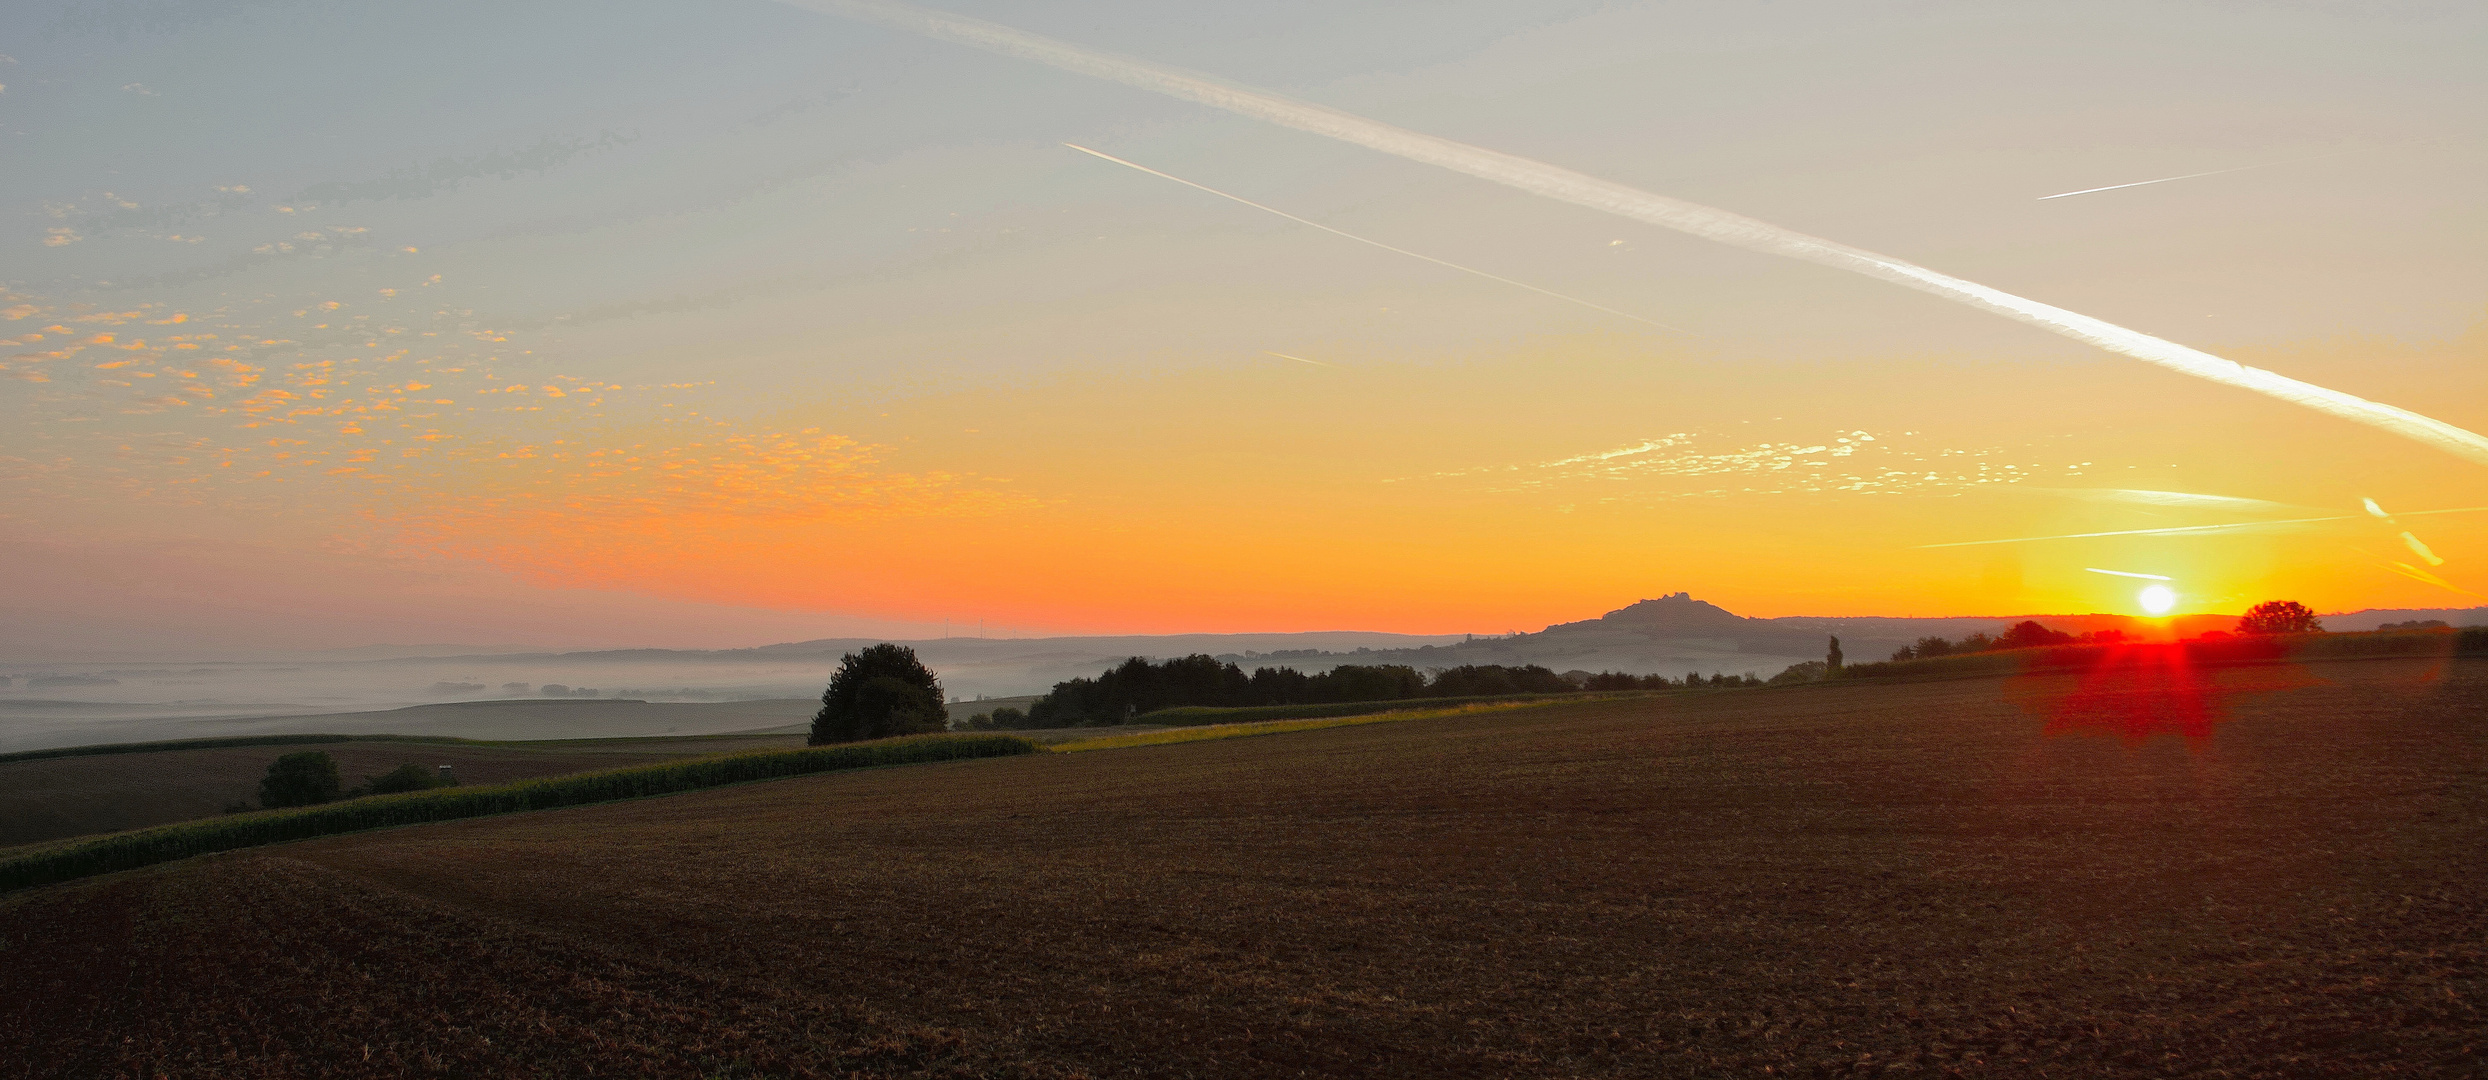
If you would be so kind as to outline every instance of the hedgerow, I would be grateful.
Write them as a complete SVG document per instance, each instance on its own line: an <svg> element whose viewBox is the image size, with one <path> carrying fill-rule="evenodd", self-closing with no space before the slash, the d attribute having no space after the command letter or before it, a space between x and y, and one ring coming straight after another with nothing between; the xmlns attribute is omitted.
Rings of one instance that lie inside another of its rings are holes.
<svg viewBox="0 0 2488 1080"><path fill-rule="evenodd" d="M1024 739L999 735L933 736L794 750L747 752L480 787L459 787L369 797L302 808L253 812L111 835L39 848L0 860L0 892L134 868L209 853L371 829L659 795L746 782L833 771L1034 753L1040 748Z"/></svg>

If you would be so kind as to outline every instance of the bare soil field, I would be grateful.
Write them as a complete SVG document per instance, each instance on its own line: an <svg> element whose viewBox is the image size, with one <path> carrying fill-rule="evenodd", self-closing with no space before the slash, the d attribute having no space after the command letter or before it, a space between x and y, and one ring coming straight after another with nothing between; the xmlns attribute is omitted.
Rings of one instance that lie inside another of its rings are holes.
<svg viewBox="0 0 2488 1080"><path fill-rule="evenodd" d="M494 783L732 751L802 745L802 736L623 739L552 743L541 746L470 746L420 742L362 741L323 744L229 747L0 762L0 847L212 817L234 802L255 801L259 782L274 759L297 750L322 750L336 759L348 787L410 761L430 767L449 764L461 783Z"/></svg>
<svg viewBox="0 0 2488 1080"><path fill-rule="evenodd" d="M1231 740L834 774L638 801L314 840L34 890L0 902L0 1072L27 1076L784 1075L1047 1076L2479 1076L2488 1062L2488 662L2398 660L1751 691L1595 702Z"/></svg>

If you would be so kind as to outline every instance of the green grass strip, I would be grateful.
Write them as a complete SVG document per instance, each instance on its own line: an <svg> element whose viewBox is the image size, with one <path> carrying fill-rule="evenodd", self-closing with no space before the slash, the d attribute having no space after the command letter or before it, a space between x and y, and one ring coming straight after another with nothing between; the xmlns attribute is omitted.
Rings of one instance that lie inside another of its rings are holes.
<svg viewBox="0 0 2488 1080"><path fill-rule="evenodd" d="M754 781L833 771L1035 753L1040 749L1028 740L1002 735L935 735L795 750L743 752L480 787L456 787L355 799L301 808L252 812L42 846L0 861L0 892L140 867L208 853L379 828L667 794Z"/></svg>
<svg viewBox="0 0 2488 1080"><path fill-rule="evenodd" d="M1046 748L1055 753L1071 753L1255 736L1346 726L1442 718L1511 711L1567 703L1613 700L1606 696L1565 695L1520 701L1510 701L1368 713L1352 716L1193 726L1153 732L1098 737L1055 744Z"/></svg>

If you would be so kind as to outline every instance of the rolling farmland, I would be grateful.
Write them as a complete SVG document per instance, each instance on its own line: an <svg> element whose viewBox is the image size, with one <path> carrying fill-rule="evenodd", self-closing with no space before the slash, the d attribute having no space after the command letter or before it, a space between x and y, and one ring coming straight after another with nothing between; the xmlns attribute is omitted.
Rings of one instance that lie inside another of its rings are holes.
<svg viewBox="0 0 2488 1080"><path fill-rule="evenodd" d="M2488 662L2390 660L1713 693L1574 703L1222 740L832 774L660 798L305 841L40 889L0 900L0 1068L22 1075L645 1075L1412 1076L1716 1075L2267 1076L2475 1074L2488 1047L2488 867Z"/></svg>
<svg viewBox="0 0 2488 1080"><path fill-rule="evenodd" d="M737 750L800 746L801 735L594 740L527 745L463 745L454 743L376 740L311 745L224 747L0 762L0 847L214 816L233 803L254 800L269 763L288 751L310 749L332 754L348 786L409 761L431 767L448 764L462 783L485 784L594 770Z"/></svg>

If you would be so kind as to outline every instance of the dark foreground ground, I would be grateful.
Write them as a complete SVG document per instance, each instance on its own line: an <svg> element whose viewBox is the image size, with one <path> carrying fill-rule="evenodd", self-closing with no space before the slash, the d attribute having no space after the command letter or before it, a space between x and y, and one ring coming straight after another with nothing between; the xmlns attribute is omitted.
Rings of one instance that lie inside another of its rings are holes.
<svg viewBox="0 0 2488 1080"><path fill-rule="evenodd" d="M579 1075L1482 1076L2474 1076L2488 1073L2488 662L2390 661L2224 671L1723 692L1129 750L982 761L798 779L652 800L339 837L191 862L0 898L0 1071L39 1076Z"/></svg>

